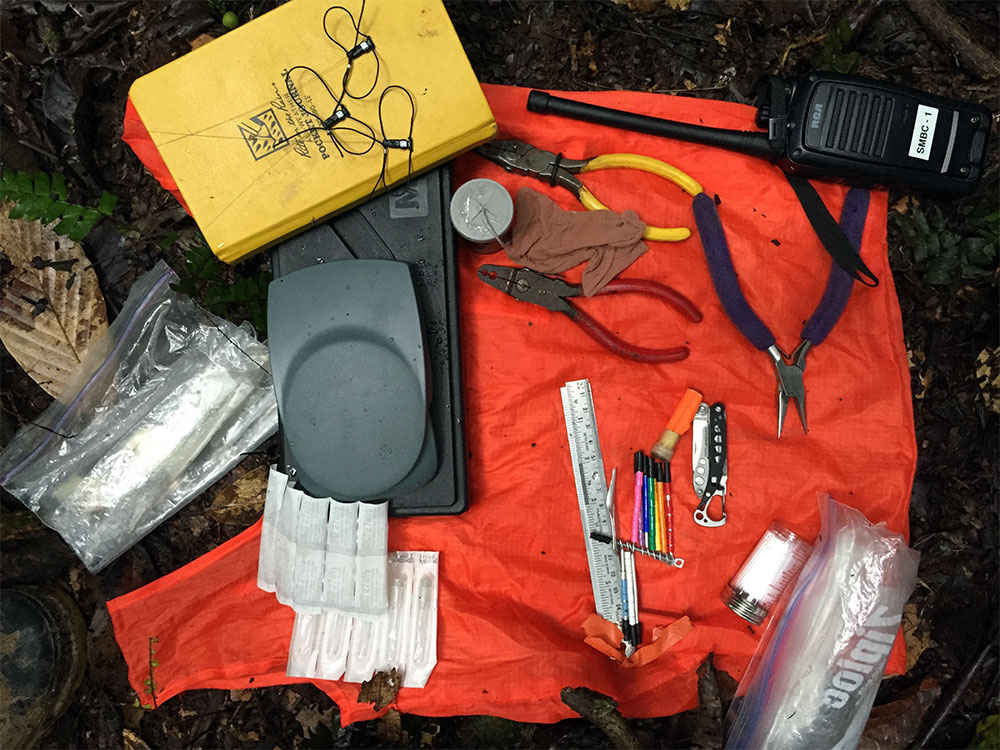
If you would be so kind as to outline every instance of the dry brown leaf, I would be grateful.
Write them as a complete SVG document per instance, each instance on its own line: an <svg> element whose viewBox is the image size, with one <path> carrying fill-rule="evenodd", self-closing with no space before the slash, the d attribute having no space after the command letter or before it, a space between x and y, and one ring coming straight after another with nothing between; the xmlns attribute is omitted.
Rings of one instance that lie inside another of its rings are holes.
<svg viewBox="0 0 1000 750"><path fill-rule="evenodd" d="M895 700L872 709L858 745L858 750L886 750L909 747L916 735L927 711L940 695L942 686L932 678L925 678L919 685L915 685L899 694Z"/></svg>
<svg viewBox="0 0 1000 750"><path fill-rule="evenodd" d="M302 727L305 738L307 739L318 734L320 725L328 727L332 726L334 707L331 707L325 711L319 711L314 705L310 705L305 708L300 710L296 715L296 720Z"/></svg>
<svg viewBox="0 0 1000 750"><path fill-rule="evenodd" d="M1000 347L992 350L986 348L981 351L976 360L977 368L975 374L975 378L980 389L986 407L1000 413Z"/></svg>
<svg viewBox="0 0 1000 750"><path fill-rule="evenodd" d="M919 616L916 605L911 602L905 605L901 623L906 647L906 673L910 672L922 653L932 645L929 624Z"/></svg>
<svg viewBox="0 0 1000 750"><path fill-rule="evenodd" d="M29 376L51 395L56 396L85 354L90 343L107 330L107 313L95 272L79 244L57 234L37 221L12 220L7 217L12 204L0 204L0 251L14 267L3 278L0 302L0 340Z"/></svg>
<svg viewBox="0 0 1000 750"><path fill-rule="evenodd" d="M202 33L189 42L189 47L193 50L203 46L209 42L214 41L215 37L206 33Z"/></svg>
<svg viewBox="0 0 1000 750"><path fill-rule="evenodd" d="M401 727L401 715L399 711L393 708L388 711L379 721L376 727L376 734L380 741L389 746L407 746L409 743L409 733Z"/></svg>
<svg viewBox="0 0 1000 750"><path fill-rule="evenodd" d="M136 733L129 729L122 729L122 744L125 750L149 750L149 745Z"/></svg>
<svg viewBox="0 0 1000 750"><path fill-rule="evenodd" d="M394 701L401 685L401 678L396 669L392 668L390 672L376 672L371 679L363 683L357 701L361 703L372 703L375 710L380 711Z"/></svg>
<svg viewBox="0 0 1000 750"><path fill-rule="evenodd" d="M420 747L429 747L433 745L435 738L439 735L441 730L440 725L431 722L427 722L421 731L420 742Z"/></svg>
<svg viewBox="0 0 1000 750"><path fill-rule="evenodd" d="M664 8L676 11L684 11L688 10L691 4L691 0L612 0L618 5L625 5L634 12L643 13L652 12Z"/></svg>
<svg viewBox="0 0 1000 750"><path fill-rule="evenodd" d="M262 513L265 499L269 470L267 466L260 466L248 472L217 494L212 504L206 511L211 518L219 523L235 525L248 525L256 521Z"/></svg>

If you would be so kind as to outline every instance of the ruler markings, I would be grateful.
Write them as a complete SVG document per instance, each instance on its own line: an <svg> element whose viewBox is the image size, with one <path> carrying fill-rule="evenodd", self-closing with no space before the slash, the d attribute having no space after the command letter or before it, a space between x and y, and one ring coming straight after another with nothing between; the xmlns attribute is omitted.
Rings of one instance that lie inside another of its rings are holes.
<svg viewBox="0 0 1000 750"><path fill-rule="evenodd" d="M614 544L591 539L593 532L610 538L611 522L606 505L607 488L589 380L569 381L561 392L576 487L596 608L601 617L617 624L622 618L621 591L619 563Z"/></svg>

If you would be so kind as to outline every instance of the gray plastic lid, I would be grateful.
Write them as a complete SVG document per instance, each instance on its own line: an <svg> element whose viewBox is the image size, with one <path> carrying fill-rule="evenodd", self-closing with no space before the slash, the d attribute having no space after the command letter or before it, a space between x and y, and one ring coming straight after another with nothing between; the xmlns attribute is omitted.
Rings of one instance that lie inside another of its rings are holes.
<svg viewBox="0 0 1000 750"><path fill-rule="evenodd" d="M420 319L411 275L406 263L378 260L352 260L321 264L275 279L269 287L268 323L272 370L281 422L289 452L288 463L305 489L321 488L337 499L354 500L382 497L413 470L424 446L427 427L427 385Z"/></svg>

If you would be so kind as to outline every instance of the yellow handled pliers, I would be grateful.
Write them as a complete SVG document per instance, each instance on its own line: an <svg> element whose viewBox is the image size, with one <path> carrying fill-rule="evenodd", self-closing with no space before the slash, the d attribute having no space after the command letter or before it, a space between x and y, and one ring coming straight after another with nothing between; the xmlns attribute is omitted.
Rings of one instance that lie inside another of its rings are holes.
<svg viewBox="0 0 1000 750"><path fill-rule="evenodd" d="M591 193L575 175L610 168L628 168L655 174L676 184L692 196L702 193L701 185L684 172L669 164L651 157L625 153L607 154L587 159L576 160L563 158L562 155L539 149L519 140L495 140L477 148L477 153L503 167L506 171L529 175L548 182L552 185L558 184L572 191L587 210L606 210L606 206ZM642 237L656 241L680 241L688 238L692 232L686 227L666 228L647 226Z"/></svg>

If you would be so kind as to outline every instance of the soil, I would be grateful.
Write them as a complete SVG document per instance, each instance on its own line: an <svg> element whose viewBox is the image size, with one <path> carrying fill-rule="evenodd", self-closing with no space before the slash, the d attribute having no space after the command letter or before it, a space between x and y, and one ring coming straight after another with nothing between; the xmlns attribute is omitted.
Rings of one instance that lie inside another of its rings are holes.
<svg viewBox="0 0 1000 750"><path fill-rule="evenodd" d="M909 350L919 459L911 506L911 544L922 552L920 578L908 614L911 647L924 649L905 676L884 680L876 705L888 706L889 747L904 747L915 737L927 747L969 747L979 721L998 712L998 412L1000 405L996 247L998 167L995 121L989 168L975 196L949 201L891 193L890 256ZM452 1L446 4L474 68L483 82L571 90L629 89L752 103L758 78L769 73L796 75L815 67L858 73L984 104L998 113L997 58L1000 6L993 2L943 2L941 12L965 31L944 41L929 33L906 3L817 0L758 2L734 0L651 0L575 2ZM223 35L223 12L234 11L243 23L276 5L270 0L87 2L76 0L2 0L3 43L0 154L4 171L63 173L75 202L95 206L103 189L120 197L115 215L132 232L106 221L83 242L114 316L133 282L160 256L176 267L197 228L121 142L123 109L132 80L190 50L200 34ZM45 747L249 747L253 746L604 747L610 742L598 727L582 719L535 726L484 717L437 719L403 715L398 728L377 720L340 728L336 706L314 686L271 687L244 691L192 691L152 711L137 707L107 621L105 602L188 563L238 533L250 522L221 523L205 513L219 489L274 457L270 443L99 575L89 575L58 536L42 528L7 495L2 506L2 584L56 584L72 594L90 624L89 664L82 688L42 741ZM625 723L641 746L714 747L720 741L719 710L732 685L706 668L702 709L677 716ZM1 348L0 444L52 401ZM977 248L992 241L994 255L956 260L950 249L971 238ZM985 72L966 53L966 43L988 54ZM917 712L891 712L914 695L924 695ZM163 251L159 241L175 234L180 240ZM260 261L234 273L255 275ZM937 702L928 692L942 688Z"/></svg>

